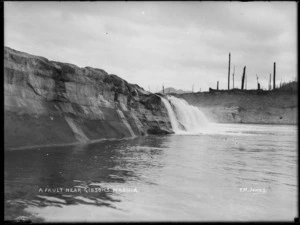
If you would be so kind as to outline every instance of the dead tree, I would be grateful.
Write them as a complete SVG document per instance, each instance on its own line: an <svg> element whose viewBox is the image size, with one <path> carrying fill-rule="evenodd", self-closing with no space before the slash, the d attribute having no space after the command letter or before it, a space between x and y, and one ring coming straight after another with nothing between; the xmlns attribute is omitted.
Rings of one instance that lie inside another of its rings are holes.
<svg viewBox="0 0 300 225"><path fill-rule="evenodd" d="M244 88L244 82L245 78L246 66L245 66L243 70L242 80L241 85L241 90L245 89Z"/></svg>
<svg viewBox="0 0 300 225"><path fill-rule="evenodd" d="M163 90L163 95L164 93L164 86L162 86Z"/></svg>
<svg viewBox="0 0 300 225"><path fill-rule="evenodd" d="M275 91L276 87L276 62L274 62L273 73L273 88Z"/></svg>
<svg viewBox="0 0 300 225"><path fill-rule="evenodd" d="M232 77L233 81L233 85L232 87L234 90L234 75L235 71L235 67L234 65L234 70L232 75L233 79Z"/></svg>
<svg viewBox="0 0 300 225"><path fill-rule="evenodd" d="M217 81L217 90L219 90L219 81Z"/></svg>
<svg viewBox="0 0 300 225"><path fill-rule="evenodd" d="M230 90L230 63L231 59L231 55L229 52L229 58L228 71L228 90Z"/></svg>
<svg viewBox="0 0 300 225"><path fill-rule="evenodd" d="M271 74L270 72L269 83L269 90L271 90Z"/></svg>

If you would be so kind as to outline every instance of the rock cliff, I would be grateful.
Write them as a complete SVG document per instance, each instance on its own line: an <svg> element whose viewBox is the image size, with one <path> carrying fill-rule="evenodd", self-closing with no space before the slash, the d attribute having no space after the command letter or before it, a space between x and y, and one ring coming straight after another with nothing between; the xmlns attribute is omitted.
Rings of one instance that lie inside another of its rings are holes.
<svg viewBox="0 0 300 225"><path fill-rule="evenodd" d="M103 70L89 67L81 68L71 64L51 61L45 58L36 56L21 52L5 47L4 51L5 125L5 150L12 149L53 145L60 145L76 143L82 143L104 139L123 138L128 138L150 134L163 134L172 133L170 121L166 110L159 96L149 93L137 85L130 84L116 75L109 74Z"/></svg>
<svg viewBox="0 0 300 225"><path fill-rule="evenodd" d="M172 94L177 97L185 99L190 104L199 107L203 112L207 118L214 122L225 123L250 123L273 124L298 124L297 118L298 100L296 92L265 91L259 92L254 91L244 92L225 92L204 92L180 94Z"/></svg>

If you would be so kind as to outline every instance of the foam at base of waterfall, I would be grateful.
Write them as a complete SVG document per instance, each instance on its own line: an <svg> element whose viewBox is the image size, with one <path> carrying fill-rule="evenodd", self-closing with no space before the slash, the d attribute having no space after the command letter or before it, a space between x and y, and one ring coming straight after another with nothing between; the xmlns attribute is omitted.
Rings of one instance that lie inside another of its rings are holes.
<svg viewBox="0 0 300 225"><path fill-rule="evenodd" d="M256 129L256 124L233 124L223 123L225 124L220 123L216 123L210 122L205 128L197 130L196 132L182 131L175 133L175 135L187 135L191 136L208 135L214 135L212 136L218 135L222 135L224 140L228 140L226 136L261 136L265 135L265 131L264 130L261 134L257 131L253 132L253 129Z"/></svg>

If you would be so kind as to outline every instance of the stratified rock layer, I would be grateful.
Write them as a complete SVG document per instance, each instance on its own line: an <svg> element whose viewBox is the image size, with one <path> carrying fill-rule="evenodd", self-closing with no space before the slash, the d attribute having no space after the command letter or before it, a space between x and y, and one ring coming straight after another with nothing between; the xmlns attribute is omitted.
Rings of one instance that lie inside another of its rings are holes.
<svg viewBox="0 0 300 225"><path fill-rule="evenodd" d="M81 68L71 64L50 61L45 58L31 55L5 47L4 52L5 111L5 150L37 146L68 144L79 142L83 143L96 140L117 138L129 138L143 135L172 133L171 126L166 109L158 96L147 92L137 85L130 84L116 75L110 75L103 70L89 67Z"/></svg>
<svg viewBox="0 0 300 225"><path fill-rule="evenodd" d="M185 99L190 104L199 107L208 119L214 122L223 123L242 123L277 124L298 124L297 117L298 101L296 92L264 91L253 91L245 92L239 91L223 92L210 92L178 94L172 94L177 97Z"/></svg>

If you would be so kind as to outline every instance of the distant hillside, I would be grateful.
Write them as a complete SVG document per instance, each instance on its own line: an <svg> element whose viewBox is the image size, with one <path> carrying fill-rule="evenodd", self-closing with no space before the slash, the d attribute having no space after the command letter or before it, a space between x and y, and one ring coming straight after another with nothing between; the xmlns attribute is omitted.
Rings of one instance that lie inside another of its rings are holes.
<svg viewBox="0 0 300 225"><path fill-rule="evenodd" d="M180 89L178 90L174 88L170 87L166 88L165 87L164 93L166 94L170 93L181 94L186 93L190 93L190 91L185 91ZM163 90L162 90L157 93L163 93Z"/></svg>

